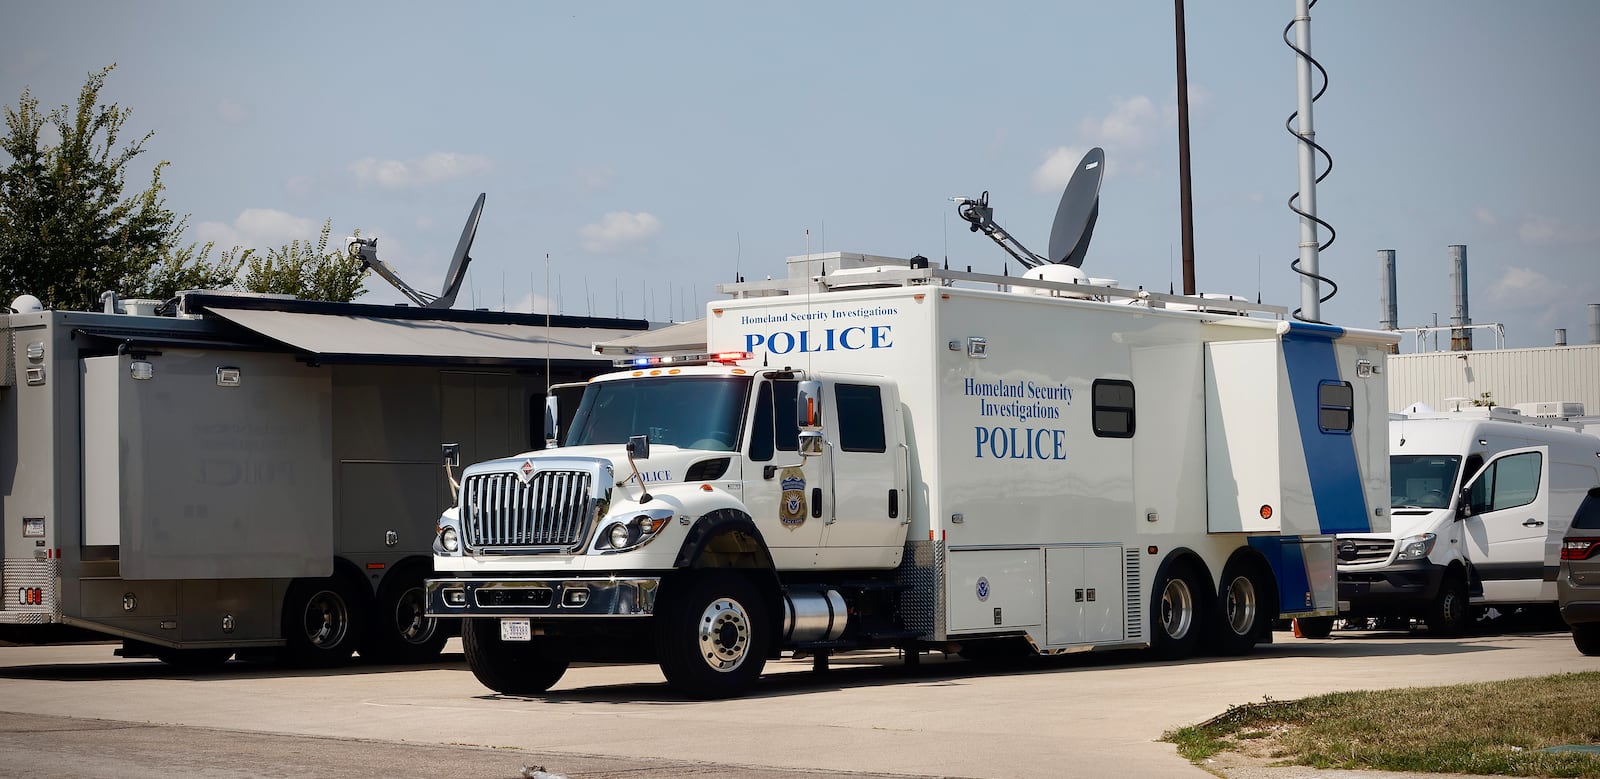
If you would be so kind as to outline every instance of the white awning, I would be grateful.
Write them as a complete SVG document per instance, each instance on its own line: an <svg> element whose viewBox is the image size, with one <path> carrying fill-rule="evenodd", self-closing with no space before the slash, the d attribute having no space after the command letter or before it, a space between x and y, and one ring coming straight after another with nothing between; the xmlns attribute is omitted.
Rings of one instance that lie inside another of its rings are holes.
<svg viewBox="0 0 1600 779"><path fill-rule="evenodd" d="M648 355L655 356L671 354L698 353L704 352L707 346L706 325L704 318L642 332L633 331L609 340L598 340L594 343L593 352L604 355Z"/></svg>
<svg viewBox="0 0 1600 779"><path fill-rule="evenodd" d="M206 307L208 312L273 340L328 360L388 359L475 362L531 362L547 360L574 360L593 361L599 359L591 348L595 340L617 338L640 331L626 329L551 327L515 324L457 322L438 320Z"/></svg>

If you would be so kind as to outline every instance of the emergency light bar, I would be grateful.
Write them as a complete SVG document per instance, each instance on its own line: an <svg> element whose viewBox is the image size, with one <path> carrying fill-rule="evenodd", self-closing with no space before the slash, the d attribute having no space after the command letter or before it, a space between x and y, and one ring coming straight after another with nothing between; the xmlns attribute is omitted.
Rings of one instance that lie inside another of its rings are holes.
<svg viewBox="0 0 1600 779"><path fill-rule="evenodd" d="M667 364L682 365L700 365L714 363L730 364L744 360L752 359L754 355L750 352L719 352L683 355L649 356L614 360L614 367L649 367Z"/></svg>

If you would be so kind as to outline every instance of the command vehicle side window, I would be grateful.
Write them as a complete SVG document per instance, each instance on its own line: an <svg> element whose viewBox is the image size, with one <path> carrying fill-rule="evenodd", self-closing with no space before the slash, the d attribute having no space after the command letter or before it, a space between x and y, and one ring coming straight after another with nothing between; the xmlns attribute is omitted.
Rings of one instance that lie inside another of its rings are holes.
<svg viewBox="0 0 1600 779"><path fill-rule="evenodd" d="M1502 458L1488 465L1470 490L1469 501L1473 514L1513 508L1533 502L1538 495L1542 468L1542 455L1538 452L1527 452Z"/></svg>
<svg viewBox="0 0 1600 779"><path fill-rule="evenodd" d="M1129 438L1135 434L1135 395L1133 383L1122 380L1098 379L1092 383L1092 413L1094 433L1100 437Z"/></svg>
<svg viewBox="0 0 1600 779"><path fill-rule="evenodd" d="M1319 406L1318 419L1319 429L1325 433L1335 432L1348 433L1353 427L1353 387L1346 382L1323 381L1318 388L1318 402Z"/></svg>
<svg viewBox="0 0 1600 779"><path fill-rule="evenodd" d="M776 450L792 452L797 451L798 427L795 422L796 416L795 407L798 383L794 381L763 382L759 389L750 442L750 456L753 461L760 462L771 461Z"/></svg>
<svg viewBox="0 0 1600 779"><path fill-rule="evenodd" d="M838 412L839 439L842 450L852 452L882 452L886 451L883 410L880 387L871 385L838 384L836 388L835 395Z"/></svg>

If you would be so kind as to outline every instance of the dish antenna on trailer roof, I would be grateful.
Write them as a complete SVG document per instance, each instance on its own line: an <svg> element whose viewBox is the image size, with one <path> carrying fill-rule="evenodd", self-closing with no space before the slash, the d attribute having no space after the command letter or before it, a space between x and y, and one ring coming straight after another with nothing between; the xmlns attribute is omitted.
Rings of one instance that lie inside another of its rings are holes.
<svg viewBox="0 0 1600 779"><path fill-rule="evenodd" d="M470 252L487 193L480 193L470 213L452 258L441 293L437 296L417 290L402 280L393 269L377 258L377 237L365 238L352 237L347 240L347 251L349 256L360 261L364 269L370 268L420 307L446 309L452 307L471 259Z"/></svg>
<svg viewBox="0 0 1600 779"><path fill-rule="evenodd" d="M1081 268L1098 216L1099 192L1104 170L1104 151L1096 146L1086 154L1078 164L1065 189L1057 209L1048 244L1049 256L1042 256L1028 249L994 222L986 191L978 198L952 198L958 205L958 214L969 223L971 231L986 234L1028 269L1050 264L1063 264Z"/></svg>

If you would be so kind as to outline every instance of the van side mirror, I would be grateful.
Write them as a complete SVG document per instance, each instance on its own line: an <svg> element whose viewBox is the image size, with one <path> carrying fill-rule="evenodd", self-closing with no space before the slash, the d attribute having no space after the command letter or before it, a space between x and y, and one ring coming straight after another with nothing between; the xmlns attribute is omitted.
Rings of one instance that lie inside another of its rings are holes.
<svg viewBox="0 0 1600 779"><path fill-rule="evenodd" d="M799 452L803 457L821 455L824 445L823 424L823 400L821 383L814 380L798 382L796 404Z"/></svg>

